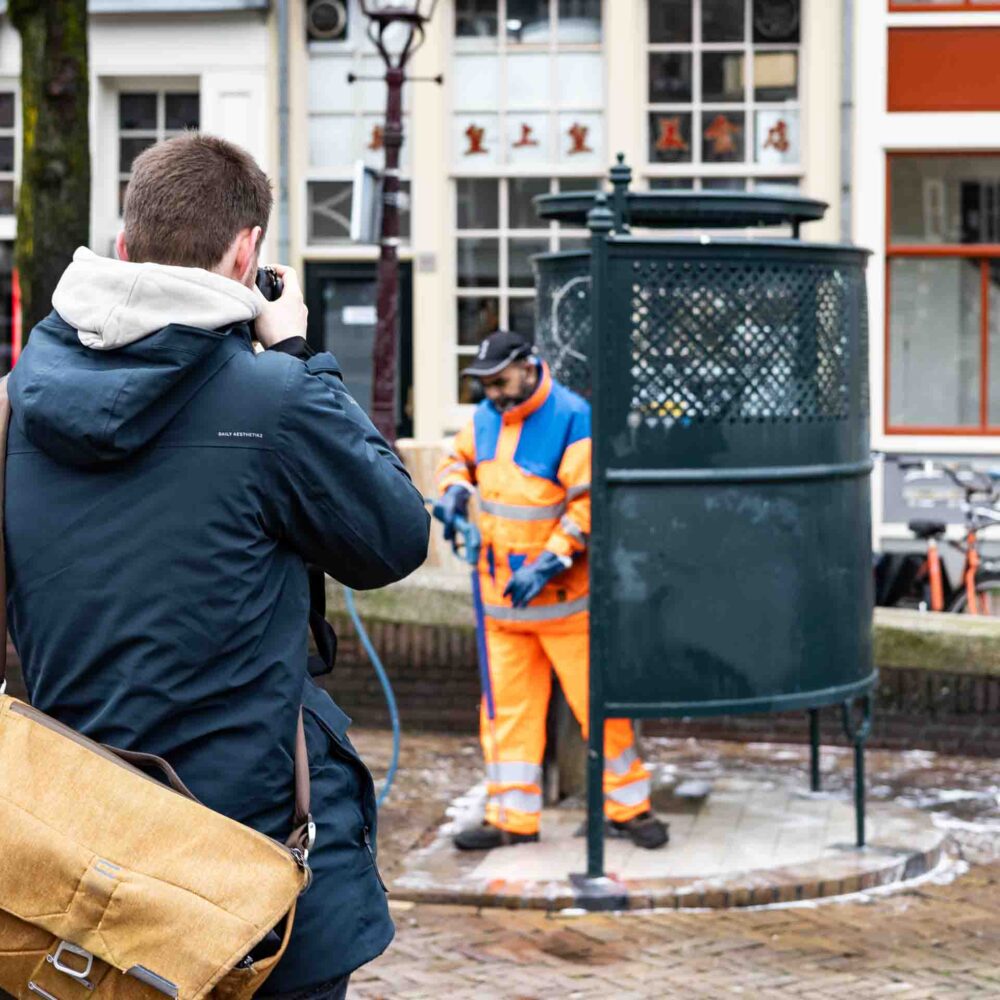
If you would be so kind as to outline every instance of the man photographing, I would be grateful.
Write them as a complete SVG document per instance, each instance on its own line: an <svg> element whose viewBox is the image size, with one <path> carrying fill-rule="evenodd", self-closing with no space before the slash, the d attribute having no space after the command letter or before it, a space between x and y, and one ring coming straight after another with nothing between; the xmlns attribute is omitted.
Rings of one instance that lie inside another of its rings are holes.
<svg viewBox="0 0 1000 1000"><path fill-rule="evenodd" d="M478 491L482 554L479 568L486 623L486 644L496 713L495 740L483 704L481 730L490 784L484 821L460 832L453 842L461 850L485 850L538 840L542 805L542 764L552 669L556 671L570 707L586 733L589 685L589 636L587 543L590 532L591 433L589 403L553 379L546 364L535 357L530 341L515 333L500 331L487 337L463 375L480 379L486 396L469 424L456 437L452 453L441 462L438 477L446 539L454 538L456 517L465 514L471 493ZM656 849L667 842L667 828L651 813L649 775L636 754L631 724L626 720L608 720L605 732L605 811L611 834L626 837L642 848Z"/></svg>
<svg viewBox="0 0 1000 1000"><path fill-rule="evenodd" d="M303 705L317 837L309 858L314 882L299 900L291 943L264 987L267 994L343 997L349 973L384 950L394 934L374 854L376 819L371 777L346 736L349 720L307 674L308 560L354 589L385 586L411 573L425 558L429 522L421 498L400 462L347 391L333 355L312 353L305 344L306 310L295 271L278 267L284 292L270 303L254 287L259 251L273 203L268 179L247 152L218 138L190 132L152 147L134 161L115 261L79 249L53 295L54 311L35 328L9 383L12 412L7 468L6 519L10 627L32 704L96 741L164 757L201 802L272 837L284 838L293 812L293 759L298 714ZM265 351L255 355L250 325Z"/></svg>

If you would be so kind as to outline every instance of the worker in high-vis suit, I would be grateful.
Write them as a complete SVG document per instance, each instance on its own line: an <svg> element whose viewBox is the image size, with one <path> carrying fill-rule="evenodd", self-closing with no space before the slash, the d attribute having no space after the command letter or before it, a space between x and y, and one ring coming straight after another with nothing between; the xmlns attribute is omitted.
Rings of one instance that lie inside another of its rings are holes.
<svg viewBox="0 0 1000 1000"><path fill-rule="evenodd" d="M588 539L590 528L591 431L589 403L553 379L546 364L534 355L531 342L516 333L499 331L484 340L474 361L462 374L480 380L486 396L437 470L446 539L455 539L455 517L466 516L470 495L478 493L479 526L482 538L480 574L485 617L487 655L495 705L495 727L491 733L484 702L481 711L481 730L488 777L488 797L484 822L461 831L453 842L462 850L482 850L538 840L542 805L542 766L552 669L557 673L568 703L587 736L589 688ZM605 729L605 810L609 831L650 849L667 843L667 829L651 812L649 775L635 751L633 728L628 720L608 720Z"/></svg>

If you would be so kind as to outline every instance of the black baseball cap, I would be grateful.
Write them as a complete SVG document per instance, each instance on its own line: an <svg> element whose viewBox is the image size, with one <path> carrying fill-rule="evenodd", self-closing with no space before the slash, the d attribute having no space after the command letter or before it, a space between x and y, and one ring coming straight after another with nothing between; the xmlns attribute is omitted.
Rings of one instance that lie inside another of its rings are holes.
<svg viewBox="0 0 1000 1000"><path fill-rule="evenodd" d="M461 372L463 376L486 377L497 374L514 361L529 357L533 352L533 343L522 335L515 332L505 331L497 331L486 337L481 343L475 360Z"/></svg>

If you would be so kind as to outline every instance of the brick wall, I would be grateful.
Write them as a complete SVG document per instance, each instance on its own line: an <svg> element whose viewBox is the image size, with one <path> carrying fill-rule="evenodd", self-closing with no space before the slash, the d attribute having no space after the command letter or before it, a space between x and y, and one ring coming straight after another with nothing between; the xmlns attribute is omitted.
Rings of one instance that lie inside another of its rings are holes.
<svg viewBox="0 0 1000 1000"><path fill-rule="evenodd" d="M871 745L889 748L924 748L946 753L1000 756L1000 676L966 675L893 666L881 668L876 698L876 712ZM403 728L471 733L476 731L479 685L475 654L474 633L471 629L429 625L374 622L366 624L393 684ZM388 715L377 679L346 616L332 616L342 643L337 667L323 683L358 725L387 726ZM688 720L645 720L644 731L654 734L762 741L805 742L809 738L806 712L798 712ZM838 706L821 713L823 742L845 744Z"/></svg>
<svg viewBox="0 0 1000 1000"><path fill-rule="evenodd" d="M970 675L893 666L881 669L871 745L897 749L922 748L947 753L1000 757L1000 676ZM474 631L466 627L375 621L366 624L394 688L403 729L471 733L476 732L479 694ZM340 651L335 671L321 681L358 725L387 727L389 718L379 682L346 615L331 615L340 639ZM761 741L804 742L808 739L806 712L688 720L645 720L644 731L654 734ZM824 743L844 743L838 707L822 710L822 734ZM23 696L17 656L10 647L9 693Z"/></svg>

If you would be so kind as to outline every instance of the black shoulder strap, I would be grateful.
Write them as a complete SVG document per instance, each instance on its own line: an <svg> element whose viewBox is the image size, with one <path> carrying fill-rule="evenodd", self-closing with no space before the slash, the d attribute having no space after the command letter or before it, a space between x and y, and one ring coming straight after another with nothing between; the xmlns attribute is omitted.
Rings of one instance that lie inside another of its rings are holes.
<svg viewBox="0 0 1000 1000"><path fill-rule="evenodd" d="M6 684L7 653L6 562L4 528L5 488L5 475L8 432L11 413L7 384L9 376L4 376L0 381L0 694L4 691Z"/></svg>

